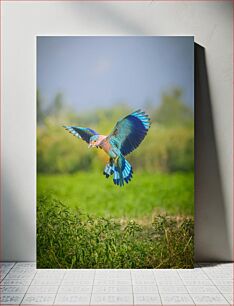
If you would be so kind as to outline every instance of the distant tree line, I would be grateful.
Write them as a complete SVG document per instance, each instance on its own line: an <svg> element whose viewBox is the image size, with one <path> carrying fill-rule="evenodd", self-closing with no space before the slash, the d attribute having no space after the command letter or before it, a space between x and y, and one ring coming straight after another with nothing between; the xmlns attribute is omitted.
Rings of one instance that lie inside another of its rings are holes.
<svg viewBox="0 0 234 306"><path fill-rule="evenodd" d="M58 93L55 97L53 103L46 107L45 103L39 90L37 90L37 170L41 173L73 173L77 171L92 171L104 166L108 158L102 150L87 150L87 144L77 139L62 128L62 125L74 125L91 127L101 133L109 133L113 128L117 120L127 114L134 110L126 104L120 103L108 108L96 109L92 111L82 112L73 109L66 104L62 93ZM149 114L151 118L152 124L148 134L140 147L126 158L133 164L134 169L139 171L156 172L168 172L185 171L189 172L193 171L194 163L194 117L193 110L184 103L182 90L177 87L163 94L158 107L148 102L144 108Z"/></svg>

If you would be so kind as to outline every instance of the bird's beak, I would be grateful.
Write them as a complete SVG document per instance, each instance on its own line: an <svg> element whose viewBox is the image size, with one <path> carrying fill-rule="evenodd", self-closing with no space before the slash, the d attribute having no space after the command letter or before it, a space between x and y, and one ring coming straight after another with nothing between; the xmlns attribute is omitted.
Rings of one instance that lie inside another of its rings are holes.
<svg viewBox="0 0 234 306"><path fill-rule="evenodd" d="M88 148L91 148L92 146L91 142L90 144L89 142Z"/></svg>

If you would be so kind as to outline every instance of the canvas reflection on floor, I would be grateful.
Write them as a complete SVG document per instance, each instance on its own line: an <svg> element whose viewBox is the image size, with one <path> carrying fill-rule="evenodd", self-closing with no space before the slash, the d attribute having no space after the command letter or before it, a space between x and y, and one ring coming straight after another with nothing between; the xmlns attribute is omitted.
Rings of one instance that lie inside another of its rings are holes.
<svg viewBox="0 0 234 306"><path fill-rule="evenodd" d="M81 36L63 37L39 36L37 40L37 268L192 268L194 261L194 55L194 37L140 37L135 36L115 37L90 37Z"/></svg>

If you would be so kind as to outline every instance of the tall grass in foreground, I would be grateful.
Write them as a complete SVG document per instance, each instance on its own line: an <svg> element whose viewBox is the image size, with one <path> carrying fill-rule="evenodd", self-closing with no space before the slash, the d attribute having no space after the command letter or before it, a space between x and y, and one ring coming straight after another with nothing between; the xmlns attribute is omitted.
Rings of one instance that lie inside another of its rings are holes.
<svg viewBox="0 0 234 306"><path fill-rule="evenodd" d="M122 223L117 219L93 217L68 208L59 201L45 196L39 196L37 203L37 267L40 268L193 268L194 254L193 232L194 226L192 218L186 217L157 216L151 224L143 226L132 220Z"/></svg>

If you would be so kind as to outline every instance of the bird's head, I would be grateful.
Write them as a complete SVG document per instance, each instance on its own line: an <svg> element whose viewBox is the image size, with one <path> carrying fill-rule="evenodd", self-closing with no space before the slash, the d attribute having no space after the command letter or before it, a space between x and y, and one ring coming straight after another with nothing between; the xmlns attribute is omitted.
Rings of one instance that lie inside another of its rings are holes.
<svg viewBox="0 0 234 306"><path fill-rule="evenodd" d="M89 143L88 148L93 147L97 147L99 143L98 138L99 140L99 135L93 135L90 139Z"/></svg>

